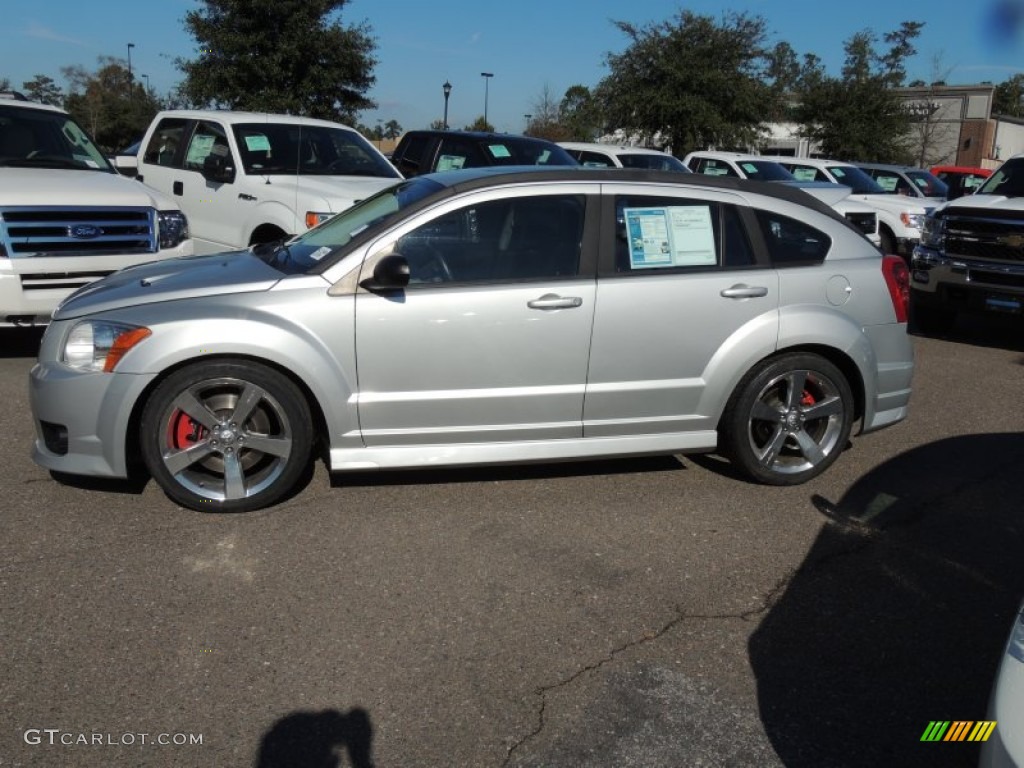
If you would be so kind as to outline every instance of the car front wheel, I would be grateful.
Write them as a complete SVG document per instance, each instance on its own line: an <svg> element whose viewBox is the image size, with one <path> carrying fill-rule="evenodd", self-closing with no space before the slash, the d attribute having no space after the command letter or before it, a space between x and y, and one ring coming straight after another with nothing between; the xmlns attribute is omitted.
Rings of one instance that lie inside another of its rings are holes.
<svg viewBox="0 0 1024 768"><path fill-rule="evenodd" d="M197 363L176 371L157 386L147 402L142 415L140 439L144 461L152 476L171 499L186 507L202 511L244 512L272 505L294 491L309 466L312 452L312 431L309 407L299 388L284 375L264 365L248 362L225 361L207 364Z"/></svg>
<svg viewBox="0 0 1024 768"><path fill-rule="evenodd" d="M751 371L738 386L723 416L723 450L735 465L755 481L773 485L796 485L817 476L834 462L848 441L853 419L853 398L849 384L840 370L824 358L811 354L788 354L766 361Z"/></svg>

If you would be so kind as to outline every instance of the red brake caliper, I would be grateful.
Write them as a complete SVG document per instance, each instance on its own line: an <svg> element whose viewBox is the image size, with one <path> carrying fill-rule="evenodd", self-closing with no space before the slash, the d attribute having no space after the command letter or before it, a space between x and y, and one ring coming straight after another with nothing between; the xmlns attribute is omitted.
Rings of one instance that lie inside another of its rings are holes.
<svg viewBox="0 0 1024 768"><path fill-rule="evenodd" d="M173 447L180 450L188 448L206 436L207 430L182 411L178 410L172 414L169 425L170 439Z"/></svg>
<svg viewBox="0 0 1024 768"><path fill-rule="evenodd" d="M810 392L805 389L803 391L800 403L803 406L813 406L816 402L815 398Z"/></svg>

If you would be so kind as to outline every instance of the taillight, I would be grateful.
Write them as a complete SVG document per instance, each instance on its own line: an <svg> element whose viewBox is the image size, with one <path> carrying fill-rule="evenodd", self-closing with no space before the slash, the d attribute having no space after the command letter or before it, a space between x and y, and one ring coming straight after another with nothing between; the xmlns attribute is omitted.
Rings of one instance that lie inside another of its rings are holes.
<svg viewBox="0 0 1024 768"><path fill-rule="evenodd" d="M904 323L908 322L908 313L910 297L909 293L910 289L909 272L906 262L900 256L887 255L882 258L882 269L886 284L888 288L898 323Z"/></svg>

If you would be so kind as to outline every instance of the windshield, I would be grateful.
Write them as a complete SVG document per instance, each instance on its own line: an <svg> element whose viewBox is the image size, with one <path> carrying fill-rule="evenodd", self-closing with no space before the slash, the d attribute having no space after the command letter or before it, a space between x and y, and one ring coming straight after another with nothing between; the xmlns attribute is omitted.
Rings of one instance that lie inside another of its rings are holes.
<svg viewBox="0 0 1024 768"><path fill-rule="evenodd" d="M1017 158L1008 161L993 173L983 185L974 194L986 194L1010 197L1019 197L1024 196L1024 158Z"/></svg>
<svg viewBox="0 0 1024 768"><path fill-rule="evenodd" d="M886 194L885 190L876 183L868 174L858 167L846 165L834 165L826 167L838 183L849 186L855 194Z"/></svg>
<svg viewBox="0 0 1024 768"><path fill-rule="evenodd" d="M285 244L279 243L254 247L254 253L271 266L288 274L311 273L322 264L326 258L345 246L355 237L388 226L396 214L443 188L440 184L427 178L418 177L404 183L384 190L356 204L303 235Z"/></svg>
<svg viewBox="0 0 1024 768"><path fill-rule="evenodd" d="M764 181L792 181L796 178L780 164L772 161L762 161L742 160L737 162L739 166L748 179Z"/></svg>
<svg viewBox="0 0 1024 768"><path fill-rule="evenodd" d="M931 197L944 198L948 196L949 190L947 185L929 172L921 170L906 171L906 176L912 181L924 196Z"/></svg>
<svg viewBox="0 0 1024 768"><path fill-rule="evenodd" d="M90 138L71 117L64 113L32 108L6 106L0 106L0 166L27 168L53 168L92 171L116 172Z"/></svg>
<svg viewBox="0 0 1024 768"><path fill-rule="evenodd" d="M675 171L689 173L689 169L679 160L673 156L667 154L663 155L645 154L629 154L619 153L618 158L624 168Z"/></svg>
<svg viewBox="0 0 1024 768"><path fill-rule="evenodd" d="M329 126L266 122L237 124L232 127L241 156L244 172L249 175L286 175L358 176L391 178L401 178L397 171L358 132Z"/></svg>

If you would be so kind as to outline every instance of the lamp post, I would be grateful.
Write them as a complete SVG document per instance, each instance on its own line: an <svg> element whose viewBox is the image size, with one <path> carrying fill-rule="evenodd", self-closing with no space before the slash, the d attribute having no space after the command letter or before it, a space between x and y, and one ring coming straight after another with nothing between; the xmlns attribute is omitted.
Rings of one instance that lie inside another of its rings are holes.
<svg viewBox="0 0 1024 768"><path fill-rule="evenodd" d="M132 78L131 53L131 50L136 46L132 43L127 43L128 59L127 57L128 68L128 79L130 84Z"/></svg>
<svg viewBox="0 0 1024 768"><path fill-rule="evenodd" d="M524 133L529 130L530 120L532 119L533 115L528 113L524 114L525 122L526 120L526 125L524 131Z"/></svg>
<svg viewBox="0 0 1024 768"><path fill-rule="evenodd" d="M150 86L149 83L149 78L148 74L141 74L140 77L144 79L146 84L146 90L147 96L149 93Z"/></svg>
<svg viewBox="0 0 1024 768"><path fill-rule="evenodd" d="M448 128L448 104L452 86L447 78L442 87L444 98L444 110L443 127L446 131Z"/></svg>
<svg viewBox="0 0 1024 768"><path fill-rule="evenodd" d="M484 127L488 127L488 103L489 83L489 79L493 77L493 73L485 72L481 72L481 77L485 78L485 89L484 112Z"/></svg>

